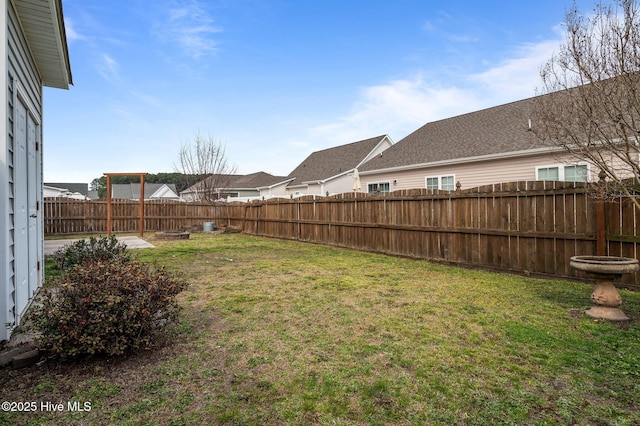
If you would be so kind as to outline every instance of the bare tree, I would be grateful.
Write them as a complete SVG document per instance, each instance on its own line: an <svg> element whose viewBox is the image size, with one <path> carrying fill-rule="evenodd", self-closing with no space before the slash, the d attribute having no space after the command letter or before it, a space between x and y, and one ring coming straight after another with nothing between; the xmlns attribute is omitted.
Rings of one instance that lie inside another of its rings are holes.
<svg viewBox="0 0 640 426"><path fill-rule="evenodd" d="M606 188L624 194L640 207L636 192L640 175L640 147L638 137L640 133L640 19L638 6L633 0L619 0L613 5L596 4L593 14L581 14L575 3L565 16L566 39L558 51L541 69L543 96L536 98L533 130L544 143L563 148L564 152L595 166L594 173L607 180Z"/></svg>
<svg viewBox="0 0 640 426"><path fill-rule="evenodd" d="M237 167L229 165L225 147L221 142L216 142L210 135L205 139L198 133L191 143L182 144L179 153L177 163L173 166L186 177L186 190L190 199L212 201L224 196L224 190L228 188Z"/></svg>

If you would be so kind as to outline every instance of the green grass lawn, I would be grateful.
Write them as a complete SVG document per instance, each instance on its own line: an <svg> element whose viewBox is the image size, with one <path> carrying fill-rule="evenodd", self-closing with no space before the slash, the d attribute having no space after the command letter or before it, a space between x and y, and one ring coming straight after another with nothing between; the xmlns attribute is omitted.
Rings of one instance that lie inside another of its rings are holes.
<svg viewBox="0 0 640 426"><path fill-rule="evenodd" d="M168 425L215 424L251 425L274 424L331 424L354 425L456 424L463 425L527 424L640 425L640 304L639 293L622 290L623 308L634 320L624 326L593 320L580 312L589 306L593 285L576 282L547 280L449 267L418 260L398 258L322 246L240 235L192 234L190 241L151 241L157 248L138 251L140 259L158 263L187 278L191 286L181 295L182 321L171 329L172 341L158 349L115 359L87 359L71 363L49 362L23 370L0 369L0 392L7 401L91 402L90 412L0 413L0 424L164 424Z"/></svg>

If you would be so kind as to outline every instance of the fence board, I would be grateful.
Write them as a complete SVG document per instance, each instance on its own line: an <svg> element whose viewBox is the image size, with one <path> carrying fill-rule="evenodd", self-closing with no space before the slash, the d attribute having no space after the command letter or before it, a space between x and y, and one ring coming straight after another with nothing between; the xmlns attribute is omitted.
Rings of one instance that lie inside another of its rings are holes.
<svg viewBox="0 0 640 426"><path fill-rule="evenodd" d="M145 203L145 231L176 230L201 226L205 222L214 222L218 227L232 225L249 234L327 244L383 253L440 260L468 265L561 276L579 276L569 267L569 257L578 254L585 255L596 254L596 240L595 201L584 184L553 182L515 182L451 192L422 190L400 191L385 195L345 194L328 197L308 196L293 200L286 199L241 203L187 203L171 201L151 201ZM106 204L104 200L86 201L59 199L45 199L44 208L46 234L106 233ZM637 227L640 212L627 200L608 200L605 204L605 217L608 254L637 257L639 239ZM138 201L113 200L113 232L137 232L139 209ZM634 286L639 276L624 277L627 285Z"/></svg>

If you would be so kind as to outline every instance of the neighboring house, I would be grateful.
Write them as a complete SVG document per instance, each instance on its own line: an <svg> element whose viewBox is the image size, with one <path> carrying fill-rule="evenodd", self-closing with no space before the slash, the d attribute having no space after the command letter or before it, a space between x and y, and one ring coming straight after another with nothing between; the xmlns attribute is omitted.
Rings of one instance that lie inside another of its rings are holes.
<svg viewBox="0 0 640 426"><path fill-rule="evenodd" d="M265 172L257 172L246 175L225 175L216 177L216 181L220 182L219 187L211 188L211 186L218 186L205 182L200 182L188 188L180 193L181 198L186 201L194 201L202 199L202 195L203 191L215 192L212 199L227 199L227 201L245 201L253 199L257 199L261 197L259 187L267 187L281 181L286 178L279 176L274 176Z"/></svg>
<svg viewBox="0 0 640 426"><path fill-rule="evenodd" d="M48 183L44 182L44 190L43 194L44 198L69 198L83 200L89 199L88 195L89 193L88 184L84 183Z"/></svg>
<svg viewBox="0 0 640 426"><path fill-rule="evenodd" d="M253 199L259 199L261 195L259 187L267 187L281 181L286 178L283 176L276 176L263 172L258 172L247 175L240 175L230 181L228 187L222 189L223 196L226 196L227 201L247 201Z"/></svg>
<svg viewBox="0 0 640 426"><path fill-rule="evenodd" d="M8 0L0 3L0 51L3 57L0 78L0 82L4 95L0 109L4 118L0 122L2 138L0 153L0 253L0 341L8 339L15 326L19 325L28 306L44 279L43 192L43 86L66 89L72 84L72 79L64 24L61 0Z"/></svg>
<svg viewBox="0 0 640 426"><path fill-rule="evenodd" d="M363 192L375 193L380 192L384 193L402 189L421 188L447 190L454 190L459 182L462 189L495 183L525 180L545 180L588 181L597 179L597 171L585 162L576 162L567 156L558 148L553 149L540 143L529 126L535 98L527 99L426 124L401 140L378 157L372 159L359 168Z"/></svg>
<svg viewBox="0 0 640 426"><path fill-rule="evenodd" d="M262 195L283 196L322 195L354 192L354 174L356 170L369 160L381 156L388 149L393 146L392 140L386 134L372 138L315 152L310 155L289 174L286 179L276 185L261 188Z"/></svg>
<svg viewBox="0 0 640 426"><path fill-rule="evenodd" d="M144 183L144 200L180 200L175 184L151 183ZM114 199L140 200L140 183L131 183L129 184L112 184L111 198Z"/></svg>

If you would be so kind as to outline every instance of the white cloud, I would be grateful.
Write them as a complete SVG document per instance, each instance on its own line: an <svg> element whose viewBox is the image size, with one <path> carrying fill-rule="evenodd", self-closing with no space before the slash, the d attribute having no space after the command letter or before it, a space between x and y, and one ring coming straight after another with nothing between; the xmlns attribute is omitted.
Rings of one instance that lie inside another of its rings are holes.
<svg viewBox="0 0 640 426"><path fill-rule="evenodd" d="M294 141L292 141L286 142L287 147L288 146L305 148L309 146L310 145L308 141L304 141L296 140Z"/></svg>
<svg viewBox="0 0 640 426"><path fill-rule="evenodd" d="M447 38L451 41L459 43L476 43L480 41L479 37L475 36L467 35L452 35Z"/></svg>
<svg viewBox="0 0 640 426"><path fill-rule="evenodd" d="M350 113L333 122L315 127L310 130L313 138L324 145L332 146L341 143L347 143L387 133L396 141L425 123L470 111L478 107L480 103L473 92L459 88L454 85L440 85L426 80L419 75L409 79L396 80L383 84L362 89L360 98L353 106Z"/></svg>
<svg viewBox="0 0 640 426"><path fill-rule="evenodd" d="M469 76L468 81L477 84L479 88L490 93L492 98L499 99L509 98L513 100L527 98L535 95L535 89L540 86L540 69L543 64L550 59L553 53L560 44L560 40L550 40L544 42L522 45L515 57L505 60L498 65L478 74Z"/></svg>
<svg viewBox="0 0 640 426"><path fill-rule="evenodd" d="M110 112L113 118L117 118L118 125L121 126L121 130L126 129L149 130L152 126L145 118L133 109L121 104L115 104L110 107Z"/></svg>
<svg viewBox="0 0 640 426"><path fill-rule="evenodd" d="M524 44L520 46L511 53L511 57L480 73L464 75L457 80L435 80L434 76L427 79L421 74L409 78L393 80L379 85L363 88L358 99L354 102L348 113L332 122L313 127L308 132L313 146L320 147L334 146L386 133L397 141L428 122L451 117L461 114L534 96L536 88L540 86L539 70L563 41L560 26L553 28L558 35L557 39Z"/></svg>
<svg viewBox="0 0 640 426"><path fill-rule="evenodd" d="M213 34L222 32L221 28L213 24L213 18L209 15L200 2L196 0L174 0L167 6L158 9L166 12L165 16L158 17L154 25L154 31L163 42L179 44L186 55L196 59L213 53L217 50L218 42L212 38Z"/></svg>
<svg viewBox="0 0 640 426"><path fill-rule="evenodd" d="M83 40L85 37L76 32L75 29L73 21L69 18L65 16L64 21L65 33L68 41L81 40Z"/></svg>
<svg viewBox="0 0 640 426"><path fill-rule="evenodd" d="M164 107L165 103L161 99L156 96L141 92L141 91L134 90L129 93L136 99L137 99L147 106L158 107Z"/></svg>
<svg viewBox="0 0 640 426"><path fill-rule="evenodd" d="M119 78L119 65L117 61L107 54L103 53L100 57L100 59L97 65L98 71L101 76L106 80L113 83Z"/></svg>
<svg viewBox="0 0 640 426"><path fill-rule="evenodd" d="M434 32L435 31L435 27L434 23L430 21L427 21L423 23L422 28L425 32L430 33Z"/></svg>

